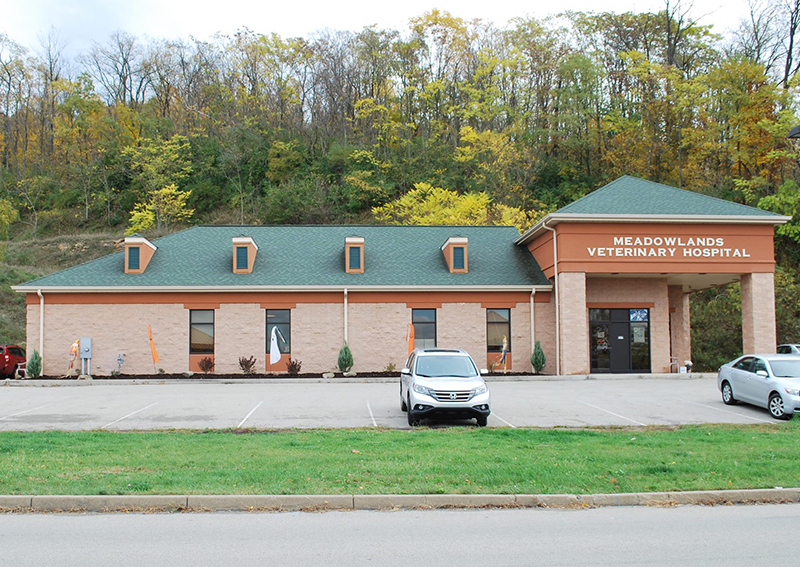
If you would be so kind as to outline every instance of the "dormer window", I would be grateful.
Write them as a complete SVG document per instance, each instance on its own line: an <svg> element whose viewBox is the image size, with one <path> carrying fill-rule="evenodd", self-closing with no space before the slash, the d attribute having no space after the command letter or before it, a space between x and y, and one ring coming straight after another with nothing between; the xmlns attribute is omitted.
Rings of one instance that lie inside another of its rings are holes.
<svg viewBox="0 0 800 567"><path fill-rule="evenodd" d="M139 274L144 273L157 247L141 236L135 235L130 237L126 237L124 243L124 272L127 274Z"/></svg>
<svg viewBox="0 0 800 567"><path fill-rule="evenodd" d="M441 248L450 273L468 273L468 239L465 237L450 237Z"/></svg>
<svg viewBox="0 0 800 567"><path fill-rule="evenodd" d="M345 265L346 273L364 273L364 237L347 237L345 240Z"/></svg>
<svg viewBox="0 0 800 567"><path fill-rule="evenodd" d="M247 274L252 273L258 249L258 247L252 238L242 236L232 238L233 250L233 273L238 274Z"/></svg>

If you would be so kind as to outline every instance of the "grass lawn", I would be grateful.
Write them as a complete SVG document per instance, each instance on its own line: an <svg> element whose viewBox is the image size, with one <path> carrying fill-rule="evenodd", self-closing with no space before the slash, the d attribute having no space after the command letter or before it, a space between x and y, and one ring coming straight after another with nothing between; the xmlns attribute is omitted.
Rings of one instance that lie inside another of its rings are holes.
<svg viewBox="0 0 800 567"><path fill-rule="evenodd" d="M506 493L597 493L786 487L800 487L800 419L773 425L713 425L636 429L479 429L465 428L398 430L206 431L128 432L0 432L0 494L173 494Z"/></svg>

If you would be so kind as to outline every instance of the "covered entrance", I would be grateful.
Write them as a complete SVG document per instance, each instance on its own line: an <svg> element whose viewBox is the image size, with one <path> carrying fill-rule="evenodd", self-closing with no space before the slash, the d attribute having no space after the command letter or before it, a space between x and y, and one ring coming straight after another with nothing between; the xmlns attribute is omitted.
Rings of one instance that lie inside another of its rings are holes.
<svg viewBox="0 0 800 567"><path fill-rule="evenodd" d="M650 349L650 334L649 309L637 308L605 308L603 309L589 309L590 369L591 373L616 373L651 372Z"/></svg>

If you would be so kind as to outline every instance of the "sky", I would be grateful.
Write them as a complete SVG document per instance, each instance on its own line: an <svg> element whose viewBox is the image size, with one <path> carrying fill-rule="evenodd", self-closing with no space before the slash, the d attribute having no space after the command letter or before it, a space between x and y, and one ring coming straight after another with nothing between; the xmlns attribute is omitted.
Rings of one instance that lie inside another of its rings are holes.
<svg viewBox="0 0 800 567"><path fill-rule="evenodd" d="M511 18L529 16L540 18L565 10L582 11L638 12L663 10L664 0L561 0L553 3L512 0L406 0L391 2L360 0L337 2L333 0L261 0L82 0L0 0L0 32L28 49L37 49L41 37L54 29L69 55L87 50L95 42L103 42L115 31L120 30L142 37L172 39L194 37L205 40L217 32L231 33L244 27L259 33L275 32L284 37L306 37L322 29L357 31L375 23L382 28L406 30L409 19L437 7L463 19L481 18L502 28ZM704 25L712 25L718 34L738 26L739 19L748 15L747 0L693 0L689 13Z"/></svg>

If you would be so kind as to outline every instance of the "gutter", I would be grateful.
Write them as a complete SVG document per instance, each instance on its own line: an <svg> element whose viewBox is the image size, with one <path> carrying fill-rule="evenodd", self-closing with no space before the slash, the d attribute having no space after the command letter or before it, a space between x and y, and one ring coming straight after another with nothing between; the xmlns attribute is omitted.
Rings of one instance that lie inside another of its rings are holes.
<svg viewBox="0 0 800 567"><path fill-rule="evenodd" d="M344 343L347 344L348 342L348 289L344 288L343 292L344 296L343 305L343 310L344 332Z"/></svg>
<svg viewBox="0 0 800 567"><path fill-rule="evenodd" d="M349 288L343 285L312 285L304 286L282 285L213 286L176 286L54 286L46 288L49 293L91 293L96 292L115 293L168 292L177 293L232 292L317 292L323 291L332 292L343 292ZM419 286L397 285L371 285L357 286L356 290L360 292L394 291L403 292L448 292L461 291L484 292L530 292L532 285L423 285ZM17 293L34 293L43 288L33 286L20 285L11 287ZM553 286L547 284L533 286L537 291L551 291Z"/></svg>

